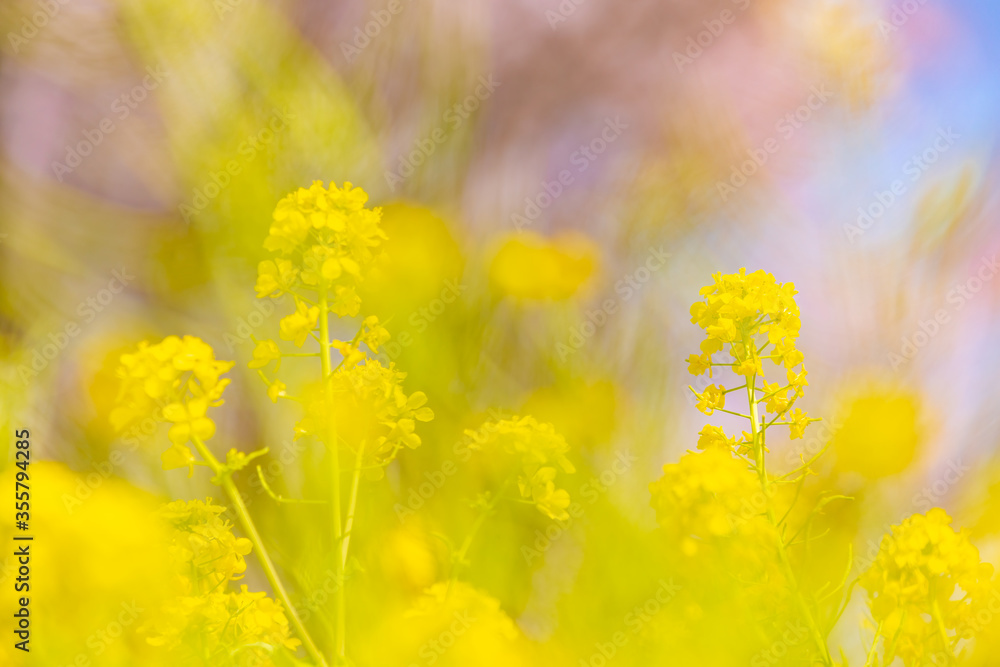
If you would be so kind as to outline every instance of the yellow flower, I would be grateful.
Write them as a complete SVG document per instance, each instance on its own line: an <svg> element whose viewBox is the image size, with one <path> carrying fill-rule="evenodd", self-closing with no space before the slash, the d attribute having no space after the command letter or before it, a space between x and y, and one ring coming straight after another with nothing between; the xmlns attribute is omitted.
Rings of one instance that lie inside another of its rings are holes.
<svg viewBox="0 0 1000 667"><path fill-rule="evenodd" d="M796 408L786 416L790 421L789 426L791 439L797 439L803 437L806 428L810 422L819 420L813 418L809 418L806 412Z"/></svg>
<svg viewBox="0 0 1000 667"><path fill-rule="evenodd" d="M306 415L296 426L296 437L315 435L326 441L329 434L326 429L331 419L337 424L337 437L355 449L363 447L370 476L381 477L383 466L395 458L399 451L405 448L413 449L421 445L421 438L415 431L417 422L426 422L433 419L433 411L426 406L427 397L422 391L407 395L401 385L407 374L396 370L393 364L384 366L376 360L367 357L364 363L342 367L334 373L329 380L334 398L332 407L321 392L308 403Z"/></svg>
<svg viewBox="0 0 1000 667"><path fill-rule="evenodd" d="M280 258L276 261L266 260L260 262L258 266L258 276L255 288L258 298L271 297L275 298L284 294L292 289L298 276L298 271L291 261Z"/></svg>
<svg viewBox="0 0 1000 667"><path fill-rule="evenodd" d="M287 388L284 382L276 380L268 386L268 397L273 401L271 402L276 403L278 398L286 395Z"/></svg>
<svg viewBox="0 0 1000 667"><path fill-rule="evenodd" d="M281 352L276 342L272 340L262 340L257 343L253 352L253 359L248 363L248 367L253 369L262 368L266 366L273 361L280 361L281 357Z"/></svg>
<svg viewBox="0 0 1000 667"><path fill-rule="evenodd" d="M763 376L761 350L772 344L775 349L769 356L777 363L784 363L789 370L802 361L802 355L794 347L801 325L798 308L794 298L796 292L792 283L779 284L772 275L761 270L748 274L744 268L737 273L724 275L720 273L713 275L714 283L699 290L703 300L695 302L690 309L692 321L704 330L707 338L701 345L702 356L689 356L689 372L701 375L711 361L711 354L731 346L734 372L745 377Z"/></svg>
<svg viewBox="0 0 1000 667"><path fill-rule="evenodd" d="M226 508L213 504L210 498L203 502L199 500L171 502L162 508L158 514L173 528L173 539L170 551L178 566L178 581L181 593L185 595L214 592L228 581L241 579L246 569L245 556L251 552L252 546L250 540L233 536L231 523L221 518Z"/></svg>
<svg viewBox="0 0 1000 667"><path fill-rule="evenodd" d="M953 656L952 645L960 639L970 638L973 629L983 626L976 619L977 606L985 602L993 572L991 564L981 562L978 550L969 542L967 530L957 532L950 527L951 519L941 508L934 508L925 515L915 514L892 528L891 533L884 536L874 563L861 577L861 584L868 592L868 604L875 621L882 624L882 636L895 639L887 644L883 664L889 665L898 655L906 665L922 665L935 654Z"/></svg>
<svg viewBox="0 0 1000 667"><path fill-rule="evenodd" d="M215 422L206 415L209 408L223 404L222 395L230 380L220 377L233 367L233 362L215 360L213 349L198 338L186 336L182 339L171 335L156 345L141 342L135 352L122 355L118 375L121 380L120 399L109 417L116 429L122 430L142 419L151 418L172 423L168 436L172 444L161 456L164 470L186 467L192 472L195 459L190 449L185 446L192 438L207 440L215 434Z"/></svg>
<svg viewBox="0 0 1000 667"><path fill-rule="evenodd" d="M744 540L753 537L755 543L768 544L759 537L771 534L771 527L761 515L761 510L747 507L747 500L760 492L759 480L747 466L724 449L714 447L704 452L684 454L677 463L664 465L662 478L650 484L651 502L659 523L674 539L685 555L694 556L707 547L718 548L717 540L733 538ZM748 541L740 548L753 546Z"/></svg>
<svg viewBox="0 0 1000 667"><path fill-rule="evenodd" d="M841 398L836 430L832 442L839 469L859 472L871 480L902 472L914 461L926 439L926 426L923 422L924 409L920 395L911 390L877 383L871 386L854 389Z"/></svg>
<svg viewBox="0 0 1000 667"><path fill-rule="evenodd" d="M310 188L300 188L282 199L275 209L269 235L264 244L265 248L286 256L312 251L314 257L335 257L340 268L348 273L359 273L353 268L370 264L373 257L372 249L378 247L385 237L380 227L381 210L364 208L369 195L347 181L342 188L332 184L326 189L321 181L315 181ZM330 264L324 269L325 261L315 268L321 272L339 275Z"/></svg>
<svg viewBox="0 0 1000 667"><path fill-rule="evenodd" d="M334 291L334 299L331 305L331 311L341 317L351 317L355 316L360 312L361 300L354 287L345 286L337 286Z"/></svg>
<svg viewBox="0 0 1000 667"><path fill-rule="evenodd" d="M386 666L427 665L438 667L503 667L541 664L535 659L529 643L496 598L464 582L438 582L424 592L411 608L385 616L375 634L380 637L392 637L392 641L376 641L358 650L366 651L357 664Z"/></svg>
<svg viewBox="0 0 1000 667"><path fill-rule="evenodd" d="M576 236L547 240L534 233L523 233L511 237L505 242L493 260L489 269L491 285L500 293L519 299L542 301L566 300L578 292L594 272L597 264L597 249L589 239Z"/></svg>
<svg viewBox="0 0 1000 667"><path fill-rule="evenodd" d="M738 361L733 370L736 374L747 377L758 376L763 376L763 370L760 358L755 353L746 358Z"/></svg>
<svg viewBox="0 0 1000 667"><path fill-rule="evenodd" d="M569 515L566 509L570 504L570 495L565 489L556 489L554 482L557 471L554 467L540 467L529 481L522 477L520 488L522 497L530 497L540 511L553 519L565 521L569 519Z"/></svg>
<svg viewBox="0 0 1000 667"><path fill-rule="evenodd" d="M296 311L281 320L281 339L294 341L299 348L316 325L320 311L318 306L309 307L301 300L306 298L302 290L315 291L314 302L318 303L325 299L330 311L342 317L358 315L361 304L357 289L370 270L386 237L381 228L381 210L365 208L368 197L365 191L346 182L342 188L332 184L327 188L318 180L308 188L300 188L279 201L273 214L273 221L263 247L281 256L275 260L266 260L259 265L257 289L259 297L276 297L288 292L296 296Z"/></svg>
<svg viewBox="0 0 1000 667"><path fill-rule="evenodd" d="M725 450L736 447L737 443L735 437L727 437L722 427L711 425L706 425L700 432L700 436L696 447L701 450L705 450L715 448L721 448Z"/></svg>
<svg viewBox="0 0 1000 667"><path fill-rule="evenodd" d="M552 424L537 422L532 416L516 417L510 419L486 421L479 429L464 432L470 439L470 449L483 451L489 450L510 455L516 460L518 468L517 482L521 497L532 502L543 513L552 518L565 520L568 516L564 509L569 506L569 494L564 490L556 489L554 480L558 471L573 473L575 468L565 455L570 449L562 435L556 432Z"/></svg>
<svg viewBox="0 0 1000 667"><path fill-rule="evenodd" d="M280 320L280 337L284 340L292 341L296 346L301 347L309 335L317 326L319 311L318 307L310 307L304 302L296 299L296 311Z"/></svg>
<svg viewBox="0 0 1000 667"><path fill-rule="evenodd" d="M783 363L786 369L790 369L804 361L804 355L794 347L794 341L788 338L784 338L775 344L774 364Z"/></svg>
<svg viewBox="0 0 1000 667"><path fill-rule="evenodd" d="M691 354L687 360L689 373L693 375L702 375L706 370L708 370L711 378L711 355L706 354L698 355Z"/></svg>
<svg viewBox="0 0 1000 667"><path fill-rule="evenodd" d="M387 329L380 324L377 316L370 316L365 318L360 336L360 341L366 344L373 352L378 353L379 346L389 341L391 337Z"/></svg>
<svg viewBox="0 0 1000 667"><path fill-rule="evenodd" d="M724 386L709 385L702 393L695 393L698 399L697 408L706 415L712 415L715 409L721 409L725 407L726 395Z"/></svg>
<svg viewBox="0 0 1000 667"><path fill-rule="evenodd" d="M800 372L797 373L790 369L786 372L788 383L798 391L802 387L808 386L808 382L806 378L808 371L803 367Z"/></svg>
<svg viewBox="0 0 1000 667"><path fill-rule="evenodd" d="M193 476L195 458L190 450L187 446L174 443L161 456L162 466L163 470L169 470L187 467L189 470L189 477Z"/></svg>
<svg viewBox="0 0 1000 667"><path fill-rule="evenodd" d="M341 365L344 367L352 367L365 360L367 356L363 351L350 342L334 340L331 343L331 347L339 352L342 357Z"/></svg>
<svg viewBox="0 0 1000 667"><path fill-rule="evenodd" d="M157 508L156 498L123 480L117 473L88 483L88 470L74 471L59 462L32 457L30 468L30 534L16 528L14 511L0 513L0 542L5 546L0 557L0 583L5 592L0 597L0 615L5 619L4 641L0 643L0 666L74 666L79 665L165 667L178 664L136 637L135 629L151 611L173 596L171 588L173 571L168 551L169 533L159 521L149 520ZM30 654L15 648L17 619L20 597L30 597ZM13 493L20 469L11 463L0 475L0 487ZM30 553L30 576L14 581L28 569L15 553L21 546ZM34 542L13 540L31 534ZM53 638L47 642L36 641L43 637ZM14 592L17 584L24 592Z"/></svg>
<svg viewBox="0 0 1000 667"><path fill-rule="evenodd" d="M174 444L182 445L195 438L202 440L209 440L215 434L215 424L206 414L209 402L203 398L197 398L184 403L173 403L166 406L163 411L164 419L174 424L168 432L168 436Z"/></svg>
<svg viewBox="0 0 1000 667"><path fill-rule="evenodd" d="M764 394L766 397L766 402L765 409L769 412L776 414L782 414L787 411L789 406L788 389L782 389L778 382L768 383L764 381Z"/></svg>

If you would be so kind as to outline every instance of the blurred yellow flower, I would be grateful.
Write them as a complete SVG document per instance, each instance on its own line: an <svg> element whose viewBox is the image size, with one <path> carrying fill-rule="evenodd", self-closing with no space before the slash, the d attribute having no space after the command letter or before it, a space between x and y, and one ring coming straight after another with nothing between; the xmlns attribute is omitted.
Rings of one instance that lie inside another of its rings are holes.
<svg viewBox="0 0 1000 667"><path fill-rule="evenodd" d="M317 392L307 406L307 412L296 428L297 437L313 435L323 438L332 415L333 423L337 424L337 437L356 450L363 449L370 476L381 477L382 467L394 459L402 448L417 448L422 442L416 431L416 422L426 422L433 419L434 413L426 404L427 396L420 391L407 395L401 385L407 374L396 370L393 364L385 366L375 359L366 358L364 363L341 366L329 380L334 403L329 405L323 392Z"/></svg>
<svg viewBox="0 0 1000 667"><path fill-rule="evenodd" d="M517 626L504 611L496 599L464 582L437 583L430 587L411 609L386 619L381 630L382 636L392 636L392 641L383 641L369 647L368 665L435 665L441 667L501 667L532 664L530 648Z"/></svg>
<svg viewBox="0 0 1000 667"><path fill-rule="evenodd" d="M253 359L248 363L248 367L252 369L256 369L265 367L273 361L280 361L281 357L280 349L275 341L271 340L263 340L256 343L253 353Z"/></svg>
<svg viewBox="0 0 1000 667"><path fill-rule="evenodd" d="M382 227L387 237L382 246L383 252L375 261L368 277L361 287L364 300L372 304L370 312L399 317L396 327L407 326L420 333L424 322L428 321L427 309L436 307L439 302L445 305L451 304L466 288L460 283L465 262L459 246L452 234L451 224L428 209L411 204L398 202L382 206Z"/></svg>
<svg viewBox="0 0 1000 667"><path fill-rule="evenodd" d="M922 404L918 395L909 390L875 383L852 391L841 400L832 445L837 457L839 469L861 473L872 480L903 472L913 462L924 439L921 416Z"/></svg>
<svg viewBox="0 0 1000 667"><path fill-rule="evenodd" d="M490 282L500 294L526 300L564 300L576 295L596 269L598 252L591 240L577 236L567 236L547 240L533 233L522 233L505 241L490 265Z"/></svg>
<svg viewBox="0 0 1000 667"><path fill-rule="evenodd" d="M515 417L508 419L487 421L477 430L466 430L465 434L471 439L469 448L473 450L494 451L511 455L517 459L518 467L517 483L521 497L532 502L544 514L554 519L566 520L570 517L566 510L570 503L569 493L565 490L556 488L554 480L557 472L573 473L576 469L566 456L569 446L562 435L556 432L552 424L540 423L531 416Z"/></svg>
<svg viewBox="0 0 1000 667"><path fill-rule="evenodd" d="M280 337L284 340L293 342L296 346L301 347L312 331L316 328L319 315L319 307L311 307L301 300L296 298L296 311L280 320Z"/></svg>
<svg viewBox="0 0 1000 667"><path fill-rule="evenodd" d="M158 344L140 343L135 352L123 354L116 374L121 381L118 401L108 418L119 433L144 418L170 422L169 438L172 444L162 455L164 470L187 467L193 472L194 456L185 445L193 439L208 440L215 434L215 423L207 414L208 408L221 405L223 392L231 380L220 377L232 368L233 362L215 360L213 349L195 336L169 336Z"/></svg>
<svg viewBox="0 0 1000 667"><path fill-rule="evenodd" d="M982 624L976 622L977 605L983 602L990 589L993 566L980 561L979 551L969 542L967 530L956 532L950 525L952 520L943 509L935 508L925 514L915 514L892 528L892 533L884 536L875 563L861 576L861 584L868 592L868 604L874 618L880 625L885 644L884 664L888 665L899 655L906 665L921 665L944 659L946 665L954 661L955 647L959 640L969 638L971 629Z"/></svg>
<svg viewBox="0 0 1000 667"><path fill-rule="evenodd" d="M0 642L0 665L71 665L90 664L104 667L165 666L175 664L145 642L137 630L172 594L169 531L156 518L157 500L111 474L114 468L110 461L100 461L100 471L74 472L61 463L39 460L31 462L31 542L14 542L13 536L26 534L14 528L14 511L0 513L0 538L6 546L0 558L0 582L6 594L0 596L0 615L12 620L19 599L14 590L18 558L13 547L30 545L30 588L21 592L30 598L31 630L30 655L16 649L8 622L5 641ZM0 488L14 490L16 468L10 465L0 477Z"/></svg>
<svg viewBox="0 0 1000 667"><path fill-rule="evenodd" d="M245 584L238 592L226 590L228 583L242 578L247 566L245 558L252 550L251 540L235 537L230 522L221 518L226 508L212 504L211 498L204 501L175 501L163 507L158 515L173 530L169 553L173 561L175 596L160 606L140 630L151 645L163 648L171 658L184 664L273 666L273 652L280 647L294 653L300 641L291 637L288 620L281 605L263 593L249 592Z"/></svg>

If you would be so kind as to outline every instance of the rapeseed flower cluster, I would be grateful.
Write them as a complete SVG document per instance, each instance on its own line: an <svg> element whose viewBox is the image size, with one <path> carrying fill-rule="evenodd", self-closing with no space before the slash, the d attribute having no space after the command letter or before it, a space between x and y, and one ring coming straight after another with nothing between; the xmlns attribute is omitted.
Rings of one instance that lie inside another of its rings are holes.
<svg viewBox="0 0 1000 667"><path fill-rule="evenodd" d="M779 284L772 275L760 270L748 274L744 268L737 273L725 275L718 273L713 276L714 283L699 290L702 298L691 306L692 321L704 330L706 335L700 346L700 353L688 356L689 372L694 375L712 374L716 367L730 368L733 373L746 379L755 390L761 392L764 411L779 415L789 427L791 439L801 438L812 419L802 410L790 410L808 384L803 354L795 347L801 326L800 313L794 298L796 291L793 283ZM713 384L701 392L696 392L699 410L708 415L725 408L727 390L724 386ZM769 382L765 374L764 360L769 360L783 369L777 380ZM725 360L718 361L715 354L724 354ZM758 377L762 384L759 388L755 386Z"/></svg>
<svg viewBox="0 0 1000 667"><path fill-rule="evenodd" d="M684 554L692 557L703 553L706 548L711 550L723 541L732 546L750 541L760 545L762 537L771 537L772 529L760 513L748 508L748 499L760 493L759 480L746 464L720 448L714 448L707 451L684 454L677 463L664 465L664 476L650 485L651 504L656 512L657 521L677 543Z"/></svg>
<svg viewBox="0 0 1000 667"><path fill-rule="evenodd" d="M369 468L369 476L380 479L383 467L390 463L403 448L416 449L422 442L416 431L416 422L427 422L433 419L433 412L427 405L427 395L419 391L407 395L402 386L406 373L396 370L393 365L383 366L378 360L369 358L364 355L365 363L346 364L334 372L329 381L332 405L324 395L316 394L310 403L305 416L296 426L296 437L311 435L322 437L325 429L331 418L337 425L337 437L353 449L364 453L363 464Z"/></svg>
<svg viewBox="0 0 1000 667"><path fill-rule="evenodd" d="M117 406L110 414L111 425L119 432L146 418L172 423L168 435L171 445L162 455L163 469L186 467L193 473L195 458L187 445L193 440L207 441L215 435L216 424L208 415L208 408L223 405L222 395L231 380L220 377L232 368L233 362L216 360L212 348L199 338L192 336L169 336L155 344L141 342L135 351L121 356L117 374L121 382Z"/></svg>
<svg viewBox="0 0 1000 667"><path fill-rule="evenodd" d="M826 448L786 459L789 469L774 469L775 425L797 441L815 420L799 405L810 382L798 343L802 325L794 287L763 271L715 274L689 312L704 335L697 353L686 358L689 372L711 378L693 391L696 410L710 417L745 421L729 434L720 422L703 425L686 453L662 467L662 476L647 487L657 526L630 555L661 571L656 591L605 591L609 608L622 608L622 630L598 639L590 655L530 641L548 632L572 634L572 627L557 620L564 591L543 586L552 572L582 581L601 571L601 563L578 557L593 525L613 515L599 501L636 460L626 452L571 492L566 475L600 464L599 443L609 440L614 419L614 387L562 378L521 404L521 416L493 417L470 429L449 456L418 478L420 447L436 434L421 425L434 419L429 392L407 386L408 375L385 357L397 358L380 300L366 280L391 276L379 208L368 208L363 189L316 182L281 199L274 211L254 287L258 298L292 297L271 338L256 337L248 368L265 383L268 399L295 407L293 457L251 465L270 451L213 453L214 409L222 404L232 362L217 360L211 347L199 338L170 336L121 356L119 402L109 417L119 431L146 420L169 425L163 468L209 468L228 503L183 499L163 506L155 523L165 529L161 578L167 589L140 624L143 647L169 663L256 666L605 664L618 655L622 664L652 664L675 659L706 664L847 666L828 642L859 584L867 593L874 635L865 666L959 664L981 634L983 608L989 610L992 569L942 509L911 517L886 536L872 565L856 580L853 553L828 512L850 512L841 472L860 472L872 479L899 471L890 455L864 466L873 438L901 451L916 451L919 403L891 390L860 397L829 440L838 452L837 468L818 463ZM505 295L528 301L564 301L578 293L596 267L585 245L549 243L531 237L507 242L490 267L490 286ZM265 547L272 536L259 528L242 487L255 466L262 501L322 528L299 559L282 548L278 568ZM488 549L531 556L532 584L488 591L475 539L487 531L496 537ZM428 509L454 503L457 495L473 509L461 541ZM370 536L393 495L408 503L374 551ZM495 527L486 520L497 514L521 523ZM268 593L250 590L259 573L267 579ZM301 509L302 504L323 505L317 514ZM363 618L377 612L379 621L364 627ZM379 596L391 589L394 596L382 606ZM387 479L378 489L360 481ZM281 481L289 465L302 468ZM321 568L300 574L300 563Z"/></svg>
<svg viewBox="0 0 1000 667"><path fill-rule="evenodd" d="M141 628L151 645L161 647L180 661L204 660L208 665L276 665L271 656L279 647L294 653L300 642L290 636L289 622L280 604L262 592L250 592L245 584L237 590L228 589L229 582L241 579L246 568L244 557L253 549L250 540L233 536L231 523L221 518L226 509L208 501L176 501L165 506L160 513L161 518L172 528L173 534L169 550L176 568L177 597L164 604L150 621Z"/></svg>
<svg viewBox="0 0 1000 667"><path fill-rule="evenodd" d="M701 451L684 454L678 463L664 465L662 478L650 485L651 501L661 527L684 558L697 557L703 570L723 573L740 583L729 595L743 601L743 610L755 610L764 621L760 627L762 638L781 635L783 623L795 620L806 626L812 649L805 655L829 667L833 665L818 612L819 604L800 584L801 575L793 549L809 520L800 528L791 527L797 494L787 501L781 487L788 483L803 483L810 472L809 464L778 477L765 466L767 429L777 424L789 426L791 439L801 438L812 418L794 406L808 385L803 354L795 347L801 326L794 285L778 283L770 273L742 269L735 274L714 274L713 283L699 290L702 298L690 307L691 321L706 332L698 354L688 356L689 373L700 375L728 368L738 385L728 390L720 381L694 393L697 409L708 416L720 411L746 419L749 427L739 437L727 435L721 426L709 424L700 431L696 446ZM782 369L783 378L768 382L764 362L769 360ZM746 394L746 413L727 397L738 390Z"/></svg>
<svg viewBox="0 0 1000 667"><path fill-rule="evenodd" d="M952 659L958 642L971 637L970 629L978 625L974 616L989 594L993 567L981 561L979 552L969 541L968 530L955 531L950 525L952 520L943 509L935 508L924 514L915 514L892 528L892 533L883 537L876 560L860 579L868 595L868 604L884 643L884 664L889 665L898 655L907 667L940 663Z"/></svg>
<svg viewBox="0 0 1000 667"><path fill-rule="evenodd" d="M570 505L569 491L556 487L556 478L559 473L573 473L576 469L566 456L569 446L565 439L551 424L540 423L531 416L515 417L508 419L487 421L478 429L465 431L470 440L470 450L490 451L511 456L516 460L517 472L517 485L521 498L532 503L544 514L554 519L565 520L569 518L566 508Z"/></svg>
<svg viewBox="0 0 1000 667"><path fill-rule="evenodd" d="M306 300L301 291L316 291L324 294L324 304L329 297L329 310L339 316L353 316L358 314L361 305L358 288L376 256L377 249L386 237L380 226L381 210L365 208L368 193L348 182L339 187L332 183L327 189L321 181L314 181L310 188L300 188L280 200L273 214L269 233L263 245L266 249L279 255L273 260L264 260L259 264L256 288L258 297L279 297L289 292L295 297L296 311L281 321L281 337L301 347L320 316L321 306Z"/></svg>

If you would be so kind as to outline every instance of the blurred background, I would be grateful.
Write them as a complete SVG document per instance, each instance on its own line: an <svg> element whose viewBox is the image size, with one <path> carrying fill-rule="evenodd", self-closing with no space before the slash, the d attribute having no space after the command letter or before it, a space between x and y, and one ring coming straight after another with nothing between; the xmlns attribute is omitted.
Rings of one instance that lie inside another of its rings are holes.
<svg viewBox="0 0 1000 667"><path fill-rule="evenodd" d="M155 598L153 553L139 570L141 506L220 494L206 479L159 469L164 433L150 429L126 443L108 427L118 356L140 340L191 333L236 363L213 447L272 448L263 468L277 492L294 498L322 496L321 446L291 439L297 406L271 403L248 362L257 338L277 338L278 321L293 306L255 300L253 285L273 207L287 192L316 180L355 183L383 208L387 255L362 296L395 337L381 355L408 373L407 388L426 391L437 418L424 428L423 447L405 454L362 497L348 597L358 665L430 664L420 658L379 657L385 635L408 627L402 616L423 589L448 575L447 556L436 532L461 539L476 515L467 503L483 490L484 471L460 457L463 432L495 414L532 414L566 434L578 472L566 485L586 515L558 529L538 511L503 508L471 550L468 580L497 599L523 640L497 663L599 665L595 653L672 574L661 554L647 485L694 443L706 419L694 407L685 360L701 340L687 310L712 273L761 268L796 286L810 386L801 406L825 420L801 441L774 440L772 458L779 470L832 443L818 471L823 485L858 499L828 511L828 519L869 563L887 526L939 505L970 531L985 560L997 561L999 524L1000 286L996 121L1000 111L1000 14L990 2L729 0L610 3L598 0L528 1L5 0L0 9L0 320L4 427L32 430L35 463L52 462L53 489L38 512L54 537L39 543L38 651L27 664L64 665L83 655L97 665L156 664L141 639L93 640L134 596ZM324 509L275 504L248 473L237 480L277 559L318 634L329 620L310 597L325 578ZM646 621L615 657L623 664L693 664L657 636L672 616L696 618L704 612L683 598ZM860 595L833 634L849 656L864 656ZM760 646L736 632L732 659L690 648L701 664L747 664ZM425 498L417 489L450 461L459 470ZM131 565L106 582L99 575L127 555ZM847 553L831 548L829 569L842 570ZM266 581L251 564L246 583L266 591ZM0 581L11 577L10 561L0 559ZM91 554L76 568L67 553ZM0 536L13 529L4 510Z"/></svg>

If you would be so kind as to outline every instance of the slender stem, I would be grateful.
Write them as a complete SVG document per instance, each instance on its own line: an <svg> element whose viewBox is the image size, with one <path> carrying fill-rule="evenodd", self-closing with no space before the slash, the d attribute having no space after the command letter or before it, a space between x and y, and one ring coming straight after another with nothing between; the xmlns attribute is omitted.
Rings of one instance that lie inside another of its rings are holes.
<svg viewBox="0 0 1000 667"><path fill-rule="evenodd" d="M751 417L748 415L733 411L722 408L713 408L713 410L740 417L748 419Z"/></svg>
<svg viewBox="0 0 1000 667"><path fill-rule="evenodd" d="M935 596L933 603L932 610L934 620L945 650L947 657L948 664L954 663L954 656L951 647L951 643L948 637L946 629L943 622L938 600Z"/></svg>
<svg viewBox="0 0 1000 667"><path fill-rule="evenodd" d="M296 635L300 638L307 652L319 667L326 667L327 663L303 624L286 590L268 553L238 489L232 479L231 474L215 457L200 438L193 438L193 442L201 455L209 465L217 477L221 478L221 485L231 502L243 529L252 544L267 579L275 594L282 602Z"/></svg>
<svg viewBox="0 0 1000 667"><path fill-rule="evenodd" d="M785 544L779 533L777 546L780 563L793 591L797 603L808 625L811 637L819 650L824 665L832 667L833 661L823 635L820 631L811 609L804 598L790 561ZM756 374L747 384L747 389L751 427L757 472L765 498L770 498L770 484L765 467L764 434L760 427L758 412L758 400L754 387L756 380ZM767 518L777 529L778 525L772 505L768 501L767 508ZM751 343L744 333L744 343L749 356Z"/></svg>
<svg viewBox="0 0 1000 667"><path fill-rule="evenodd" d="M867 655L864 667L870 667L873 663L873 659L875 658L879 639L880 639L883 624L879 623L870 649Z"/></svg>
<svg viewBox="0 0 1000 667"><path fill-rule="evenodd" d="M256 468L260 482L265 492L277 503L302 504L327 504L327 501L321 500L297 499L289 499L277 494L272 490L263 473L262 467L259 464Z"/></svg>
<svg viewBox="0 0 1000 667"><path fill-rule="evenodd" d="M327 426L327 442L331 460L333 525L334 539L335 570L338 582L343 582L345 562L341 555L343 535L339 449L332 415ZM331 379L329 312L327 290L324 285L319 291L319 313L322 377L328 408L332 408L333 402ZM346 660L346 606L344 585L337 587L335 599L335 665L345 664Z"/></svg>
<svg viewBox="0 0 1000 667"><path fill-rule="evenodd" d="M347 514L345 523L343 540L342 555L342 559L345 569L348 556L350 539L351 537L356 509L359 485L362 468L363 455L365 447L363 440L357 451L353 475Z"/></svg>
<svg viewBox="0 0 1000 667"><path fill-rule="evenodd" d="M462 566L465 562L468 552L477 534L488 517L493 511L499 503L502 498L504 493L510 484L509 479L494 496L476 519L474 523L458 551L453 557L453 563L451 575L449 582L449 591L453 583L458 580L457 579Z"/></svg>

